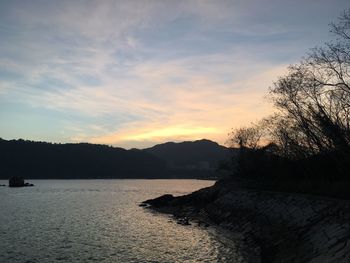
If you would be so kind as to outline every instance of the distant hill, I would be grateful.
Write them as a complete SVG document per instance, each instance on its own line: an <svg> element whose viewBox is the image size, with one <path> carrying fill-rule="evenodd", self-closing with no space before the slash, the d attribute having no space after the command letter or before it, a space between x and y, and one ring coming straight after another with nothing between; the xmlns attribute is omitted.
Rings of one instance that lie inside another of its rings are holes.
<svg viewBox="0 0 350 263"><path fill-rule="evenodd" d="M160 144L150 148L141 150L136 149L126 150L121 148L104 145L100 145L84 143L77 143L59 144L21 140L4 140L0 138L0 179L7 179L11 176L21 176L27 179L64 179L95 178L212 178L220 161L228 160L229 156L229 149L214 142L207 140L201 140L193 142L173 143L171 142Z"/></svg>
<svg viewBox="0 0 350 263"><path fill-rule="evenodd" d="M206 139L201 139L203 140L181 142L181 143L168 142L163 144L159 144L149 148L143 150L147 152L151 153L160 158L166 161L167 168L173 170L191 170L214 171L218 166L220 162L229 160L230 156L230 151L229 149L214 142Z"/></svg>
<svg viewBox="0 0 350 263"><path fill-rule="evenodd" d="M19 140L6 140L0 139L0 179L7 179L14 175L32 179L39 178L51 178L66 179L89 178L161 178L166 176L165 169L165 162L152 154L139 150L128 150L102 145L97 145L84 143L72 144L57 144Z"/></svg>

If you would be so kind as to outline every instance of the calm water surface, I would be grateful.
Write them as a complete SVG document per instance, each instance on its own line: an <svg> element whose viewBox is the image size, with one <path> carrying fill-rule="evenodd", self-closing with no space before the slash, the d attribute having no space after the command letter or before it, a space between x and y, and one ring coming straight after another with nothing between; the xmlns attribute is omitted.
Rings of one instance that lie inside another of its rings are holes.
<svg viewBox="0 0 350 263"><path fill-rule="evenodd" d="M207 229L194 226L186 226L178 225L170 216L154 213L138 206L140 202L167 193L182 195L213 184L213 181L188 180L30 180L36 187L17 188L0 187L0 262L141 262L239 262L238 256L233 253L232 242L225 242L212 232ZM8 184L4 180L0 184Z"/></svg>

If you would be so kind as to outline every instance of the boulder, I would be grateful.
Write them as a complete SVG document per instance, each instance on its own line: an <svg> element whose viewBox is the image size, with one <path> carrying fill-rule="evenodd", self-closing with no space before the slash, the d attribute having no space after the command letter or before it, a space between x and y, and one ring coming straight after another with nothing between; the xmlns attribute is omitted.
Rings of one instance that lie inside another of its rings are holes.
<svg viewBox="0 0 350 263"><path fill-rule="evenodd" d="M177 222L177 224L184 225L191 225L190 221L189 223L189 218L187 217L183 217L185 218L179 218Z"/></svg>
<svg viewBox="0 0 350 263"><path fill-rule="evenodd" d="M154 207L160 207L168 205L169 203L175 199L173 195L169 194L165 194L157 198L144 201L143 203L146 204L148 204Z"/></svg>
<svg viewBox="0 0 350 263"><path fill-rule="evenodd" d="M19 187L34 186L34 185L29 183L25 183L23 178L22 177L18 177L14 176L9 179L9 187Z"/></svg>
<svg viewBox="0 0 350 263"><path fill-rule="evenodd" d="M9 187L22 187L26 184L24 184L24 179L20 177L11 177L9 180Z"/></svg>

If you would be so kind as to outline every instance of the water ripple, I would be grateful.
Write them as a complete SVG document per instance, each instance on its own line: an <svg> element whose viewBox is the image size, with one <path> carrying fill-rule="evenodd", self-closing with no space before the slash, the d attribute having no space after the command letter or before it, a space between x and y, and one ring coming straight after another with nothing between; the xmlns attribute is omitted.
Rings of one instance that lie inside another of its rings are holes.
<svg viewBox="0 0 350 263"><path fill-rule="evenodd" d="M173 220L169 220L169 216L154 214L138 206L141 201L167 193L180 195L214 184L210 181L183 180L36 180L33 188L12 189L4 187L0 189L1 200L0 207L0 262L138 262L228 262L239 262L239 258L232 248L232 244L224 244L214 235L205 229L193 226L180 226Z"/></svg>

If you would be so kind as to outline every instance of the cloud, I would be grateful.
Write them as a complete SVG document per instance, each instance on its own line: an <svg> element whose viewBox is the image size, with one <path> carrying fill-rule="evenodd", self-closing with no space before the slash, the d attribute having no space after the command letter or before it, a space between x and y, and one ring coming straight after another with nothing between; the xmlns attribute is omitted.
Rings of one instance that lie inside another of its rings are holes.
<svg viewBox="0 0 350 263"><path fill-rule="evenodd" d="M331 17L335 17L347 3L342 0L330 3L322 1L316 6L311 3L269 0L263 6L257 1L67 1L14 1L0 2L0 32L2 36L0 47L0 121L6 124L17 120L10 119L18 108L25 108L29 115L45 115L45 120L52 119L47 125L57 127L56 134L42 123L40 134L48 133L57 140L86 141L129 146L150 144L167 140L180 140L206 137L224 143L231 127L247 124L271 112L272 108L263 98L267 89L278 76L284 74L287 64L296 62L310 44L326 37L327 25ZM7 132L8 136L16 136L17 131L0 128L0 133ZM310 21L311 10L321 15ZM18 123L24 134L27 128L25 124Z"/></svg>
<svg viewBox="0 0 350 263"><path fill-rule="evenodd" d="M154 87L152 80L163 88L152 94L152 98L156 96L161 99L150 99L145 103L145 96L138 97L129 105L131 112L135 106L134 114L143 108L143 113L139 112L143 118L137 121L131 121L114 132L108 131L97 136L82 136L75 139L98 143L122 145L126 141L130 144L145 142L157 143L168 140L173 140L177 141L196 138L197 139L206 137L224 143L230 128L248 124L272 112L271 105L263 99L267 88L271 83L271 78L284 73L286 69L284 65L261 72L244 81L225 83L213 82L213 76L202 77L193 76L193 72L185 74L182 70L182 75L187 80L177 84L169 81L169 77L166 73L154 81L154 76L143 75L143 81L150 80L150 87ZM163 65L162 72L175 72L172 64L172 70L166 70ZM256 86L258 82L260 87Z"/></svg>

